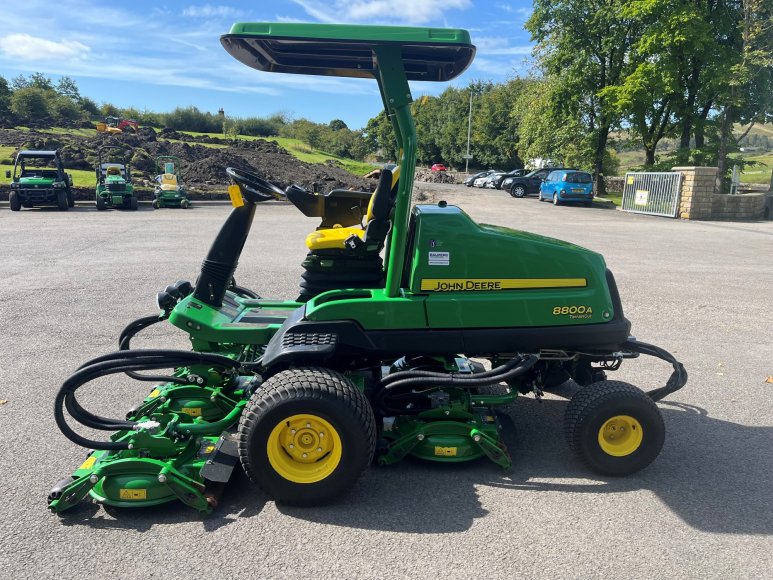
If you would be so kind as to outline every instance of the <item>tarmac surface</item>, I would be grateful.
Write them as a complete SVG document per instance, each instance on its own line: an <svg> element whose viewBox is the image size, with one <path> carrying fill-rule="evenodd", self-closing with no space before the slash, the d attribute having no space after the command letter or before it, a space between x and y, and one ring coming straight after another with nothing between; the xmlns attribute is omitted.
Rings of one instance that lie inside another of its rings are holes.
<svg viewBox="0 0 773 580"><path fill-rule="evenodd" d="M650 467L631 477L610 480L593 474L570 453L563 437L564 400L523 397L511 408L507 439L515 467L507 475L486 460L461 465L438 465L409 460L388 468L371 468L340 502L325 507L300 509L275 505L237 470L215 513L205 518L177 502L146 510L115 510L87 503L60 516L47 513L45 499L50 487L80 464L86 454L60 434L53 420L52 403L58 387L81 362L116 349L117 334L132 319L155 312L155 293L178 279L194 279L207 249L229 210L225 205L199 205L187 210L96 211L88 206L65 212L43 209L13 213L0 207L0 437L0 487L3 503L0 519L0 578L318 578L517 578L521 577L584 578L771 578L773 559L773 384L764 382L773 370L773 223L687 222L595 208L561 207L458 186L417 184L418 189L432 192L429 199L456 202L478 220L569 240L602 253L615 275L634 336L672 351L684 364L691 376L686 387L660 404L668 432L662 454ZM271 202L259 206L236 280L265 296L294 299L305 253L304 238L317 224L287 204ZM83 405L102 415L120 416L147 393L149 386L112 378L83 387ZM612 376L648 389L663 385L671 370L665 363L645 357L627 362ZM187 347L186 337L170 326L151 331L133 346Z"/></svg>

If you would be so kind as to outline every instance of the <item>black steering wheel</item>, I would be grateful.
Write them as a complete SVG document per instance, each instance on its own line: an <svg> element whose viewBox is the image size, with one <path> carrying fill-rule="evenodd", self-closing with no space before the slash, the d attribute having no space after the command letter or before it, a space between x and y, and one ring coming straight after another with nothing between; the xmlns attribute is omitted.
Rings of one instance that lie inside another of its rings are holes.
<svg viewBox="0 0 773 580"><path fill-rule="evenodd" d="M248 201L259 202L277 199L284 199L285 195L284 191L275 185L263 179L254 173L238 169L229 166L226 170L227 175L240 187L242 194Z"/></svg>

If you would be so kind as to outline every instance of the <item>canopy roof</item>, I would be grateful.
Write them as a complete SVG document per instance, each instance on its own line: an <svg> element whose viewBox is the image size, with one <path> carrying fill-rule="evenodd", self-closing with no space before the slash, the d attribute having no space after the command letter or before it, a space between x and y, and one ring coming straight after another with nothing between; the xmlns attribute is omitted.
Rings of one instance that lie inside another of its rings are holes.
<svg viewBox="0 0 773 580"><path fill-rule="evenodd" d="M384 46L400 46L407 80L448 81L462 73L474 59L475 49L466 30L454 29L325 24L271 23L236 23L229 33L221 37L221 43L230 54L246 65L262 71L314 75L366 78L377 77L377 60L374 50Z"/></svg>

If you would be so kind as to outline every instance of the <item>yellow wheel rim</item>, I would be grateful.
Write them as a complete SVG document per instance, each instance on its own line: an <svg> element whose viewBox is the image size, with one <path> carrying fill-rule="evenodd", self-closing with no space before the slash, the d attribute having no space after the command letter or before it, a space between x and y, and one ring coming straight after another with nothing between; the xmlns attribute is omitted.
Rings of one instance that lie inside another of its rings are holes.
<svg viewBox="0 0 773 580"><path fill-rule="evenodd" d="M617 415L607 420L600 428L598 434L598 441L602 450L609 455L619 457L626 456L636 451L640 446L643 439L643 430L640 423L633 417L626 415Z"/></svg>
<svg viewBox="0 0 773 580"><path fill-rule="evenodd" d="M277 424L270 433L267 444L267 453L270 464L277 473L285 479L294 483L305 484L316 483L330 476L339 465L342 454L341 438L335 428L326 420L318 416L307 414L298 414L289 417Z"/></svg>

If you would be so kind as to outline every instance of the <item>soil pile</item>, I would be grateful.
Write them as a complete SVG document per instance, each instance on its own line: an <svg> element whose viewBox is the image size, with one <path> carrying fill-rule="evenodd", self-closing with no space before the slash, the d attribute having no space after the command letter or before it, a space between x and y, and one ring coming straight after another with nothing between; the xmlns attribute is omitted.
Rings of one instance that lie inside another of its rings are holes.
<svg viewBox="0 0 773 580"><path fill-rule="evenodd" d="M414 181L432 183L443 183L452 184L457 182L455 180L451 175L444 171L433 171L429 169L421 168L416 168Z"/></svg>
<svg viewBox="0 0 773 580"><path fill-rule="evenodd" d="M253 172L283 188L295 183L309 190L323 192L339 188L371 191L374 182L350 174L336 163L316 164L302 162L274 142L262 140L244 140L233 142L209 136L192 136L166 128L157 134L152 128L141 128L136 134L127 132L117 135L102 133L90 137L62 134L53 135L35 130L27 131L0 128L0 145L12 146L18 149L59 149L66 167L72 169L92 170L96 164L98 147L106 145L118 145L132 150L131 164L136 178L152 179L156 172L155 158L164 154L179 157L184 180L190 188L223 190L229 181L224 170L230 166Z"/></svg>

